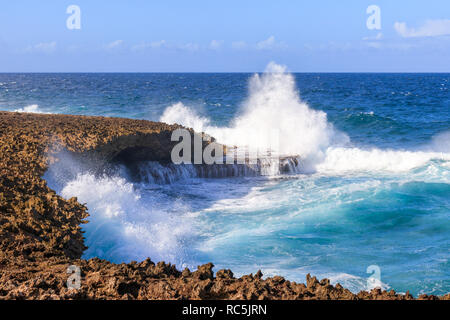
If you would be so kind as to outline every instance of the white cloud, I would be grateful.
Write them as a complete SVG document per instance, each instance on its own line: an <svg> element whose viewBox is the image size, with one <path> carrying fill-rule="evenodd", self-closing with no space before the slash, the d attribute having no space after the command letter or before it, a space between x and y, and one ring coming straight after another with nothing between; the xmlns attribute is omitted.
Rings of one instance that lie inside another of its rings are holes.
<svg viewBox="0 0 450 320"><path fill-rule="evenodd" d="M162 47L166 45L166 41L164 40L159 40L161 41L152 42L150 43L150 47L153 48L158 48Z"/></svg>
<svg viewBox="0 0 450 320"><path fill-rule="evenodd" d="M217 50L221 48L224 42L223 40L212 40L210 43L209 48L215 50Z"/></svg>
<svg viewBox="0 0 450 320"><path fill-rule="evenodd" d="M199 45L197 43L193 43L192 42L188 43L185 43L178 46L177 48L183 50L194 52L199 50Z"/></svg>
<svg viewBox="0 0 450 320"><path fill-rule="evenodd" d="M247 43L244 41L234 41L236 42L232 42L232 48L235 49L242 49L246 47L247 47Z"/></svg>
<svg viewBox="0 0 450 320"><path fill-rule="evenodd" d="M116 40L112 42L105 45L105 49L109 50L114 49L119 47L123 44L123 40Z"/></svg>
<svg viewBox="0 0 450 320"><path fill-rule="evenodd" d="M199 50L202 48L204 49L205 47L200 47L200 45L194 42L182 43L177 43L179 44L167 42L166 40L158 40L160 41L148 42L142 42L131 47L130 49L135 52L142 51L149 49L159 49L180 50L194 52ZM220 44L219 42L217 43L211 43L207 48L218 48Z"/></svg>
<svg viewBox="0 0 450 320"><path fill-rule="evenodd" d="M25 51L28 52L34 52L51 53L55 51L56 49L56 41L51 41L53 42L44 42L36 44L32 46L27 47Z"/></svg>
<svg viewBox="0 0 450 320"><path fill-rule="evenodd" d="M416 49L424 45L422 44L413 43L407 42L401 42L397 43L390 43L385 46L389 49L405 51L413 49Z"/></svg>
<svg viewBox="0 0 450 320"><path fill-rule="evenodd" d="M443 19L441 20L427 20L423 25L418 28L410 28L403 22L395 22L394 28L399 35L406 38L421 37L435 37L439 36L450 35L450 20Z"/></svg>
<svg viewBox="0 0 450 320"><path fill-rule="evenodd" d="M261 41L257 43L257 48L261 50L266 49L270 49L274 47L275 43L275 38L274 36L270 36L268 39Z"/></svg>
<svg viewBox="0 0 450 320"><path fill-rule="evenodd" d="M167 46L167 44L165 40L158 40L160 41L148 42L143 42L139 44L132 46L131 49L133 51L138 51L146 49L150 49L161 48Z"/></svg>
<svg viewBox="0 0 450 320"><path fill-rule="evenodd" d="M268 50L278 48L284 48L287 46L282 42L277 42L274 36L270 36L270 37L264 40L257 43L256 48L259 50Z"/></svg>
<svg viewBox="0 0 450 320"><path fill-rule="evenodd" d="M381 40L383 38L383 34L380 32L378 33L374 36L370 37L371 36L367 37L364 37L363 40L366 41Z"/></svg>
<svg viewBox="0 0 450 320"><path fill-rule="evenodd" d="M367 46L371 48L380 49L382 47L382 43L374 41L369 41L368 43L367 41Z"/></svg>

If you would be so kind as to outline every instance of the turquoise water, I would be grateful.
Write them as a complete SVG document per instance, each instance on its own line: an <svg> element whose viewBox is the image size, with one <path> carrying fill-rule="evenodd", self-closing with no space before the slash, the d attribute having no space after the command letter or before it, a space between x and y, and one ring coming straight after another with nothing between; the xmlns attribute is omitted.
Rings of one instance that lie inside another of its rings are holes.
<svg viewBox="0 0 450 320"><path fill-rule="evenodd" d="M443 294L450 291L450 111L449 74L291 74L275 68L276 72L257 76L250 74L0 74L0 110L115 116L181 123L220 137L226 144L236 138L249 144L254 141L248 130L262 131L276 129L280 136L280 153L299 155L303 162L302 170L294 174L275 174L267 176L206 179L188 175L175 176L171 183L139 182L130 179L125 171L109 176L99 177L83 171L69 158L62 162L71 174L57 175L59 168L51 168L47 174L48 183L65 197L76 196L88 205L91 216L86 228L87 258L97 256L119 262L144 259L163 260L190 267L211 261L219 268L231 268L237 275L262 270L265 275L280 274L292 280L303 281L307 272L345 285L354 291L367 289L368 266L379 267L381 286L402 292Z"/></svg>

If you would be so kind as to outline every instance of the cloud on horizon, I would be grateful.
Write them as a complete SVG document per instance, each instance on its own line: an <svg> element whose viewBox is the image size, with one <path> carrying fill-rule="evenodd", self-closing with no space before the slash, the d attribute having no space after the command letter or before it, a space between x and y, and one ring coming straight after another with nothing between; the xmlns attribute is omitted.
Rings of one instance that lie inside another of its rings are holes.
<svg viewBox="0 0 450 320"><path fill-rule="evenodd" d="M221 48L224 43L224 41L222 40L212 40L210 43L209 48L213 50L217 50Z"/></svg>
<svg viewBox="0 0 450 320"><path fill-rule="evenodd" d="M273 35L268 38L257 43L256 47L258 48L256 49L262 50L271 49L275 47L276 45L275 37Z"/></svg>
<svg viewBox="0 0 450 320"><path fill-rule="evenodd" d="M409 28L405 22L395 22L394 28L399 35L405 38L430 37L434 37L441 36L450 35L450 20L446 19L436 20L427 20L423 25L418 28Z"/></svg>
<svg viewBox="0 0 450 320"><path fill-rule="evenodd" d="M43 42L30 46L25 49L25 52L30 53L36 53L34 52L41 53L48 53L46 54L53 53L56 49L57 45L56 41L51 41L53 42Z"/></svg>
<svg viewBox="0 0 450 320"><path fill-rule="evenodd" d="M288 47L286 43L275 40L277 39L273 35L268 38L257 43L256 45L256 49L259 50L267 50L280 49L284 49Z"/></svg>
<svg viewBox="0 0 450 320"><path fill-rule="evenodd" d="M374 36L363 37L363 41L367 41L380 40L383 38L383 33L380 32L378 33Z"/></svg>
<svg viewBox="0 0 450 320"><path fill-rule="evenodd" d="M232 42L232 45L231 45L233 49L243 49L247 47L247 43L244 41L236 41Z"/></svg>
<svg viewBox="0 0 450 320"><path fill-rule="evenodd" d="M112 42L105 45L104 48L108 50L114 49L119 47L122 46L123 42L123 40L116 40Z"/></svg>
<svg viewBox="0 0 450 320"><path fill-rule="evenodd" d="M200 48L199 44L193 42L189 42L180 45L176 47L176 49L189 51L190 52L194 52L199 50Z"/></svg>
<svg viewBox="0 0 450 320"><path fill-rule="evenodd" d="M160 41L146 42L142 42L139 44L132 46L131 49L133 51L139 51L144 50L150 48L152 49L157 48L165 47L167 46L167 42L164 40L158 40Z"/></svg>

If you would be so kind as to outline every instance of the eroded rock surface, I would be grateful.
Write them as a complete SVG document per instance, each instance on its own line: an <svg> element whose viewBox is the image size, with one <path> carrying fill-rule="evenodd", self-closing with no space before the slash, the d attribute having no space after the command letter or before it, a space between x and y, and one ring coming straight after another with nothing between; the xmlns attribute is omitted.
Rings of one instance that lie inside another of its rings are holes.
<svg viewBox="0 0 450 320"><path fill-rule="evenodd" d="M0 299L414 299L410 294L399 295L392 291L388 292L374 289L370 292L361 292L356 295L339 285L332 286L327 278L320 281L308 275L306 285L289 281L279 276L263 279L262 273L235 278L231 270L218 270L214 276L212 263L201 266L195 271L185 270L179 271L174 266L163 262L155 263L148 259L139 263L115 264L99 259L82 260L81 256L85 248L81 224L86 223L88 217L87 208L78 202L76 198L64 199L48 187L46 181L41 178L50 162L57 161L57 153L63 149L83 157L101 159L106 162L127 159L129 154L148 157L152 160L164 161L169 159L173 144L170 140L171 132L180 126L139 120L97 117L0 112ZM69 265L80 266L82 278L80 289L68 289L66 284L69 276L66 271ZM450 294L440 297L422 295L419 299L450 299Z"/></svg>

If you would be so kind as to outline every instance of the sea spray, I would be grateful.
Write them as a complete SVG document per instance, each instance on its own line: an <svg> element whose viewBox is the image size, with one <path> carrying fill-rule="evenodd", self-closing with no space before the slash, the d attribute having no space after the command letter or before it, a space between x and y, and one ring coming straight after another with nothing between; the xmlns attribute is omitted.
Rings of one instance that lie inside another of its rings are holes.
<svg viewBox="0 0 450 320"><path fill-rule="evenodd" d="M240 113L231 121L231 125L227 127L219 127L211 125L211 120L201 116L180 102L166 108L159 120L171 124L176 123L191 127L198 132L204 132L216 138L218 142L231 146L240 146L244 148L250 148L280 156L285 155L299 157L302 167L290 172L301 172L306 173L317 172L341 174L356 171L377 171L398 172L410 170L419 167L432 160L439 160L448 161L450 157L448 142L449 138L449 132L443 133L435 137L431 145L421 150L410 151L406 150L385 150L377 148L363 149L354 146L346 134L336 129L327 119L327 115L322 111L312 109L305 103L301 101L293 76L287 72L286 67L271 62L262 75L256 74L250 78L248 96L242 105ZM274 135L278 141L274 143Z"/></svg>
<svg viewBox="0 0 450 320"><path fill-rule="evenodd" d="M84 252L84 257L102 257L114 262L119 262L144 259L150 257L156 261L164 260L176 263L181 267L186 260L184 249L181 243L186 241L191 235L190 211L188 207L167 197L161 190L147 188L144 193L141 185L131 182L125 174L126 170L122 169L111 175L90 173L65 154L60 161L51 165L44 177L53 188L65 198L76 196L80 202L87 204L89 214L88 223L84 228L86 232L86 244L89 248ZM71 172L63 172L61 167L67 167ZM73 168L79 168L75 175Z"/></svg>
<svg viewBox="0 0 450 320"><path fill-rule="evenodd" d="M13 110L14 112L25 113L35 113L50 114L50 112L46 112L41 110L37 104L31 104L33 105L29 105L22 108L20 108Z"/></svg>
<svg viewBox="0 0 450 320"><path fill-rule="evenodd" d="M159 120L171 124L176 123L191 127L198 132L205 132L216 138L218 142L228 146L244 147L258 150L262 153L269 151L280 156L295 155L301 156L305 171L325 157L324 151L332 143L346 144L348 140L346 135L334 129L328 121L325 112L314 110L300 100L293 76L284 67L271 62L262 75L256 74L249 80L249 92L248 97L243 103L240 114L234 119L229 127L219 127L211 125L211 121L207 118L197 115L195 111L185 106L181 103L177 103L167 108Z"/></svg>

